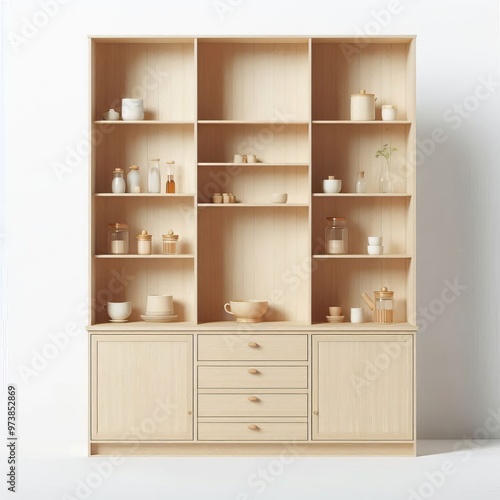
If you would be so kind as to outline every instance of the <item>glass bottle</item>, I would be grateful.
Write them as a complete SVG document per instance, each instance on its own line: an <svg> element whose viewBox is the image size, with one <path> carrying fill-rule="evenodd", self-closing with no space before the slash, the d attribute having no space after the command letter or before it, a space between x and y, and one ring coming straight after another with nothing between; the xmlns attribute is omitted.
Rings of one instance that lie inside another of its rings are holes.
<svg viewBox="0 0 500 500"><path fill-rule="evenodd" d="M135 165L131 165L129 168L129 172L127 176L127 193L135 193L140 192L140 180L139 167Z"/></svg>
<svg viewBox="0 0 500 500"><path fill-rule="evenodd" d="M119 168L115 168L113 172L112 188L112 192L115 193L125 193L126 189L126 185L124 177L124 173L123 169Z"/></svg>
<svg viewBox="0 0 500 500"><path fill-rule="evenodd" d="M358 171L358 175L355 189L356 193L366 193L367 191L367 183L365 179L365 172L363 171Z"/></svg>
<svg viewBox="0 0 500 500"><path fill-rule="evenodd" d="M109 223L108 226L108 254L129 254L129 240L128 225L125 223Z"/></svg>
<svg viewBox="0 0 500 500"><path fill-rule="evenodd" d="M379 180L379 193L392 193L392 182L391 178L390 169L389 159L384 159L386 160L381 162L381 168Z"/></svg>
<svg viewBox="0 0 500 500"><path fill-rule="evenodd" d="M167 176L166 189L166 193L167 193L171 194L176 192L173 172L173 168L175 164L175 161L171 160L166 162L167 166Z"/></svg>
<svg viewBox="0 0 500 500"><path fill-rule="evenodd" d="M152 159L147 161L149 165L148 176L148 193L161 193L161 178L159 165L160 161L159 159Z"/></svg>
<svg viewBox="0 0 500 500"><path fill-rule="evenodd" d="M346 254L348 251L348 231L346 217L327 217L328 225L325 229L325 254Z"/></svg>

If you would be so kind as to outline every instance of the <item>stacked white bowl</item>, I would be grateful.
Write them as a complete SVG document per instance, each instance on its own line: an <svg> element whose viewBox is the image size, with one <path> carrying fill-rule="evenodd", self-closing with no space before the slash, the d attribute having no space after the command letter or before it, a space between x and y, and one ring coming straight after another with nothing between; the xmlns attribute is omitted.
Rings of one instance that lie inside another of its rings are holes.
<svg viewBox="0 0 500 500"><path fill-rule="evenodd" d="M122 98L122 119L125 121L144 120L144 114L143 99L127 98Z"/></svg>
<svg viewBox="0 0 500 500"><path fill-rule="evenodd" d="M369 236L368 239L368 244L369 242L367 249L369 255L382 255L384 247L382 245L383 241L383 237L379 236Z"/></svg>

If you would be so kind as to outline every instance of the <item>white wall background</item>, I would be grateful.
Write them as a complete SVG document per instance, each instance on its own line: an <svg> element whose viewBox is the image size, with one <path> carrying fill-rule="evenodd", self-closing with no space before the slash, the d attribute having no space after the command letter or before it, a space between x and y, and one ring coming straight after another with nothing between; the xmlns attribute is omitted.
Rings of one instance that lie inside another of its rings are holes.
<svg viewBox="0 0 500 500"><path fill-rule="evenodd" d="M0 233L3 251L3 325L7 342L6 382L17 384L19 395L19 422L23 456L37 458L86 455L88 377L85 303L87 298L88 160L84 153L61 181L52 170L55 162L66 163L69 150L85 146L88 123L88 35L207 34L260 34L321 35L371 33L417 35L418 135L422 160L418 166L418 300L421 331L418 336L418 437L456 439L473 434L500 405L500 341L498 295L500 237L499 219L500 207L500 97L498 1L494 0L394 0L322 1L276 0L167 0L5 0L0 4L4 14L3 79L5 95L5 194ZM451 304L440 298L449 281L465 287ZM193 460L192 473L206 471L207 461ZM432 139L434 129L442 129L447 139L438 145ZM54 349L57 336L61 344L64 330L74 332L70 340ZM55 6L52 16L43 16L43 3ZM397 14L379 17L390 6L396 6ZM228 6L222 14L214 6ZM500 438L500 433L483 436Z"/></svg>

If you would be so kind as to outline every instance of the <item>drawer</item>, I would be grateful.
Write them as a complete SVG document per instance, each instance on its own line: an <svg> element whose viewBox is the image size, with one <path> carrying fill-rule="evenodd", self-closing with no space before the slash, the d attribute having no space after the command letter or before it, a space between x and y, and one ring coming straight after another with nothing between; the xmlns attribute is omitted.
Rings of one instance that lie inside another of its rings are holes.
<svg viewBox="0 0 500 500"><path fill-rule="evenodd" d="M247 388L251 389L266 388L275 389L284 388L307 389L307 366L284 366L280 367L270 366L249 366L198 366L198 388L228 388L232 389Z"/></svg>
<svg viewBox="0 0 500 500"><path fill-rule="evenodd" d="M198 441L214 440L219 441L302 441L307 440L307 422L257 422L203 422L198 424Z"/></svg>
<svg viewBox="0 0 500 500"><path fill-rule="evenodd" d="M202 334L198 336L198 360L203 361L247 361L260 360L283 361L308 361L307 336L303 334L291 335L263 334L259 335L247 334L242 335L227 333L229 334Z"/></svg>
<svg viewBox="0 0 500 500"><path fill-rule="evenodd" d="M279 417L284 416L303 417L307 417L307 394L279 394L271 393L263 394L258 393L254 394L198 394L198 415L201 417L215 417L219 416L230 417Z"/></svg>

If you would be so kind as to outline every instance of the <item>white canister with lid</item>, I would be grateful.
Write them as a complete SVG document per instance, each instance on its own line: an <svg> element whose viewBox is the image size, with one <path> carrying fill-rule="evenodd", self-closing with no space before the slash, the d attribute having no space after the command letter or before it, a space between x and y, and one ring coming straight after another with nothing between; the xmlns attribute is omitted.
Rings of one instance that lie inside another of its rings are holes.
<svg viewBox="0 0 500 500"><path fill-rule="evenodd" d="M360 90L360 93L356 94L351 94L351 121L371 121L375 120L375 104L376 98L374 94L366 93L366 90Z"/></svg>
<svg viewBox="0 0 500 500"><path fill-rule="evenodd" d="M141 255L150 255L152 252L152 235L148 234L146 230L144 230L136 237L138 241L138 254Z"/></svg>
<svg viewBox="0 0 500 500"><path fill-rule="evenodd" d="M144 114L143 99L127 98L122 98L122 119L125 121L139 121L144 119Z"/></svg>
<svg viewBox="0 0 500 500"><path fill-rule="evenodd" d="M388 105L382 105L382 120L385 121L392 121L396 120L397 116L397 106L395 105L390 104Z"/></svg>
<svg viewBox="0 0 500 500"><path fill-rule="evenodd" d="M140 192L140 180L139 167L135 165L131 165L129 168L129 172L127 176L127 193L133 193ZM139 190L135 189L139 187Z"/></svg>

